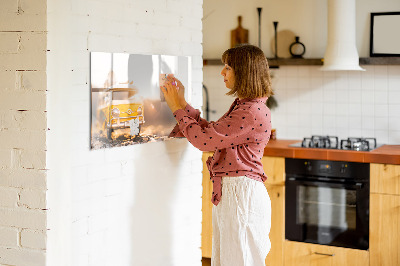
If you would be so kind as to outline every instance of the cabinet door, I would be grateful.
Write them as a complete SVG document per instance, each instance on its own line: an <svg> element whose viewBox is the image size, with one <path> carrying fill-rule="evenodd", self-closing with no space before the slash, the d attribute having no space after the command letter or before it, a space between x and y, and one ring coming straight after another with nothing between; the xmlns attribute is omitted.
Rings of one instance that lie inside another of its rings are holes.
<svg viewBox="0 0 400 266"><path fill-rule="evenodd" d="M371 193L379 193L396 195L400 195L400 165L380 164L370 164L370 189Z"/></svg>
<svg viewBox="0 0 400 266"><path fill-rule="evenodd" d="M285 197L285 191L284 186L277 186L265 184L271 201L271 209L272 207L271 216L271 230L269 236L271 243L271 249L268 254L266 258L266 266L276 266L283 265L284 236L285 230L284 224L285 211L284 213Z"/></svg>
<svg viewBox="0 0 400 266"><path fill-rule="evenodd" d="M212 184L210 181L210 177L208 169L206 165L206 162L209 156L213 156L211 152L205 152L202 157L203 165L203 179L202 184L203 188L202 197L202 241L201 239L202 245L202 257L211 258L212 250L212 205L211 201L212 191Z"/></svg>
<svg viewBox="0 0 400 266"><path fill-rule="evenodd" d="M285 158L281 157L276 157L264 156L262 159L263 168L268 178L267 179L265 183L267 184L280 185L284 185L285 183Z"/></svg>
<svg viewBox="0 0 400 266"><path fill-rule="evenodd" d="M365 266L369 265L369 255L368 251L344 248L320 245L297 242L289 241L285 241L285 261L284 265L287 266L353 266Z"/></svg>
<svg viewBox="0 0 400 266"><path fill-rule="evenodd" d="M400 265L400 196L393 195L371 194L370 199L370 254L371 266L389 266Z"/></svg>

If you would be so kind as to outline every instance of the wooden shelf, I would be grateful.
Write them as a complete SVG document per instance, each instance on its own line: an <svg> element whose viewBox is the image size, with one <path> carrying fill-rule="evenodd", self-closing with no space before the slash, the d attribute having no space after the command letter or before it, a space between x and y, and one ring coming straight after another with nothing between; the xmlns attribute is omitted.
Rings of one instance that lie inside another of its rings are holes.
<svg viewBox="0 0 400 266"><path fill-rule="evenodd" d="M279 58L277 59L273 58L269 58L268 60L270 67L277 67L285 65L323 65L322 59L320 58Z"/></svg>
<svg viewBox="0 0 400 266"><path fill-rule="evenodd" d="M360 61L360 65L400 65L400 57L368 57L366 58L360 58L359 63Z"/></svg>
<svg viewBox="0 0 400 266"><path fill-rule="evenodd" d="M203 59L203 64L204 66L209 65L222 65L222 63L220 59Z"/></svg>
<svg viewBox="0 0 400 266"><path fill-rule="evenodd" d="M323 65L323 58L277 58L279 59L272 58L268 58L269 66L272 68L276 68L280 66L309 65ZM400 57L368 57L359 59L360 65L400 65ZM222 65L221 59L204 59L203 62L204 66Z"/></svg>
<svg viewBox="0 0 400 266"><path fill-rule="evenodd" d="M272 58L268 58L268 62L270 67L278 67L281 65L322 65L322 59L320 58L277 58L279 59ZM203 62L204 65L222 65L222 63L220 59L204 59Z"/></svg>

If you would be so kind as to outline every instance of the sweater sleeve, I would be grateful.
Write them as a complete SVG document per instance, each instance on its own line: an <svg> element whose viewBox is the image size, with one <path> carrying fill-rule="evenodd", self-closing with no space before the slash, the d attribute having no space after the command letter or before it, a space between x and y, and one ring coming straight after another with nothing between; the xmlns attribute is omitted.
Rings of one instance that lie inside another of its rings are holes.
<svg viewBox="0 0 400 266"><path fill-rule="evenodd" d="M249 110L239 109L235 109L228 115L222 118L217 122L208 123L207 126L203 125L190 116L189 117L184 110L180 109L174 112L174 116L178 122L180 131L192 144L194 146L202 151L208 151L232 147L243 144L249 141L249 131L253 131L257 121L256 121L253 114Z"/></svg>
<svg viewBox="0 0 400 266"><path fill-rule="evenodd" d="M195 120L199 123L199 125L203 126L203 127L208 125L209 123L208 121L200 117L200 112L198 109L194 109L191 105L187 104L184 110L187 114L187 115ZM178 123L177 123L171 132L169 136L170 137L185 137L180 130Z"/></svg>

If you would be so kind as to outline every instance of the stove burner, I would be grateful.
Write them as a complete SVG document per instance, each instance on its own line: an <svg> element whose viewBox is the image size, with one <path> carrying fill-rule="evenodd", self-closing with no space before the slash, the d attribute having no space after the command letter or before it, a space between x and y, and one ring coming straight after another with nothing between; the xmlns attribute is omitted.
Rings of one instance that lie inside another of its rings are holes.
<svg viewBox="0 0 400 266"><path fill-rule="evenodd" d="M346 139L342 139L340 142L340 147L339 145L338 136L322 136L314 135L310 138L304 138L302 142L290 145L295 147L314 148L337 149L347 150L362 151L370 151L378 147L377 145L376 138L368 138L354 137L350 137Z"/></svg>
<svg viewBox="0 0 400 266"><path fill-rule="evenodd" d="M368 151L372 149L375 149L377 146L376 138L347 138L349 139L345 139L341 140L341 149L349 150L364 151Z"/></svg>
<svg viewBox="0 0 400 266"><path fill-rule="evenodd" d="M338 137L334 136L320 136L314 135L310 138L304 138L301 145L302 147L315 148L325 148L338 149Z"/></svg>

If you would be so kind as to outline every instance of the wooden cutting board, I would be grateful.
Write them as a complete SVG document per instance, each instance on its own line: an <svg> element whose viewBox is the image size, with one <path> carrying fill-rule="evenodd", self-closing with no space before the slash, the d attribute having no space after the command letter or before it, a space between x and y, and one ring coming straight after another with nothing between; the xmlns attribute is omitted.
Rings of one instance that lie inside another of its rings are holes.
<svg viewBox="0 0 400 266"><path fill-rule="evenodd" d="M231 48L235 47L239 44L241 44L248 43L249 37L249 31L241 26L242 17L240 16L238 16L238 27L235 29L231 31Z"/></svg>

